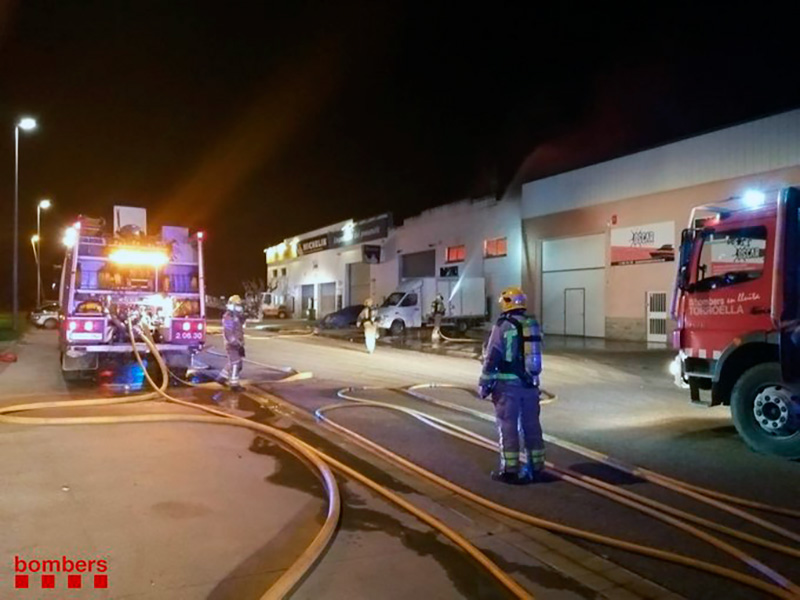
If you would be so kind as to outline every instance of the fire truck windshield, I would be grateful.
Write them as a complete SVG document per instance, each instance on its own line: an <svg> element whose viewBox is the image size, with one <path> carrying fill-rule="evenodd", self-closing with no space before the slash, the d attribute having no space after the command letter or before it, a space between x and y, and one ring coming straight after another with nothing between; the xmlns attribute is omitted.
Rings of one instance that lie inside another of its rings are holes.
<svg viewBox="0 0 800 600"><path fill-rule="evenodd" d="M696 279L693 291L706 291L757 279L762 275L765 261L767 229L763 225L724 231L709 231L701 239L702 246L697 266Z"/></svg>

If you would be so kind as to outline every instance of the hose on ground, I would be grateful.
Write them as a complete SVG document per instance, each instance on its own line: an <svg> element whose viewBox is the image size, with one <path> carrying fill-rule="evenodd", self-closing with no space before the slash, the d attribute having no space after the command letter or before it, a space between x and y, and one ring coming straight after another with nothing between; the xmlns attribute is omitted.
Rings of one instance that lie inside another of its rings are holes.
<svg viewBox="0 0 800 600"><path fill-rule="evenodd" d="M606 497L621 496L635 503L645 505L654 509L759 546L800 559L800 550L781 544L726 526L635 493L625 489L616 487L601 480L559 467L550 462L546 462L548 469L561 479ZM318 409L321 413L339 408L351 408L359 406L369 406L393 410L407 414L429 426L449 435L485 448L496 453L499 448L497 443L472 431L425 413L393 404L359 399L340 390L339 398L353 400L359 404L340 404L328 405ZM713 545L748 564L756 564L752 558L725 544L721 547L715 542L699 536ZM766 574L772 571L767 567L755 567ZM661 520L665 520L660 516L641 510ZM781 576L776 576L775 581L786 579ZM687 531L697 537L696 532ZM631 506L638 510L642 509L637 506Z"/></svg>
<svg viewBox="0 0 800 600"><path fill-rule="evenodd" d="M469 541L441 521L410 503L398 495L337 460L291 435L281 432L285 436L293 439L293 444L303 448L337 470L368 487L441 533L473 558L517 598L533 598L530 594L503 571L481 551ZM318 552L311 553L315 556L313 561L301 559L289 568L297 571L284 586L280 587L280 580L270 588L269 593L286 588L287 594L311 568L332 539L327 539L323 548ZM208 407L198 405L175 398L159 388L158 393L170 402L202 410L211 414L226 417L247 426L253 421ZM168 379L168 370L157 348L145 330L144 341L150 348L160 366L163 377ZM144 370L144 366L138 351L134 346L135 357ZM145 374L152 387L156 386L145 369ZM283 594L269 597L282 598ZM287 578L289 570L281 578ZM338 524L338 504L336 521Z"/></svg>
<svg viewBox="0 0 800 600"><path fill-rule="evenodd" d="M724 500L729 503L754 508L787 516L800 517L800 511L770 505L719 492L671 478L650 470L626 464L605 454L549 434L544 434L544 440L628 474L645 480L733 514L794 541L800 542L800 536L788 530L763 519L717 501ZM457 389L471 393L469 389L454 385L429 383L412 385L404 391L414 398L472 416L485 421L495 423L495 416L488 413L464 407L455 403L444 401L418 391L422 389Z"/></svg>
<svg viewBox="0 0 800 600"><path fill-rule="evenodd" d="M311 446L297 437L275 428L205 406L199 405L176 398L166 392L170 371L145 327L139 332L142 340L149 349L160 369L162 381L157 385L146 368L136 343L132 324L129 320L128 325L134 355L154 392L126 398L103 398L14 405L0 408L0 422L25 425L65 425L176 422L186 422L229 425L247 428L269 436L289 451L311 464L317 471L328 494L328 509L325 522L312 542L301 555L262 596L262 600L284 598L296 588L328 548L334 537L341 513L341 499L336 481L331 471L331 467L367 487L441 533L483 567L516 598L532 598L531 594L525 590L468 540L438 519L350 467ZM55 417L35 418L11 414L46 408L65 408L124 404L155 399L160 396L170 403L206 412L213 416L185 415L141 415L119 416Z"/></svg>
<svg viewBox="0 0 800 600"><path fill-rule="evenodd" d="M785 589L745 574L694 558L649 547L574 528L527 514L496 503L461 487L388 450L384 447L325 417L324 412L333 408L347 406L338 404L318 409L317 416L335 430L395 463L412 471L434 482L459 495L496 512L542 528L682 565L687 566L730 579L783 598L797 598L797 588L785 578L757 561L750 562L745 554L733 548L736 555L761 572L766 574L788 589ZM394 405L355 398L358 402L383 405L396 409ZM406 409L432 421L437 421L435 417ZM454 430L469 438L464 429L453 426ZM353 391L348 389L341 392L345 395ZM490 442L490 446L494 451L494 444ZM712 537L706 535L704 539Z"/></svg>

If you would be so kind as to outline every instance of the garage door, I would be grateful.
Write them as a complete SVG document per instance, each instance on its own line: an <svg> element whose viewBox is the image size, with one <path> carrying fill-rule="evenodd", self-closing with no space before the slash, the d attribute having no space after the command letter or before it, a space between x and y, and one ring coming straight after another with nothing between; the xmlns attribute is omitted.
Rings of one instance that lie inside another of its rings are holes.
<svg viewBox="0 0 800 600"><path fill-rule="evenodd" d="M348 291L347 300L348 306L358 304L362 304L366 298L370 296L370 265L366 263L352 263L347 265L347 271Z"/></svg>
<svg viewBox="0 0 800 600"><path fill-rule="evenodd" d="M335 311L336 309L336 286L335 282L331 282L327 283L320 284L320 305L319 316L322 317Z"/></svg>
<svg viewBox="0 0 800 600"><path fill-rule="evenodd" d="M605 234L543 241L542 253L542 330L547 334L595 337L605 337Z"/></svg>
<svg viewBox="0 0 800 600"><path fill-rule="evenodd" d="M309 309L314 309L314 284L306 284L301 286L301 318L307 318Z"/></svg>

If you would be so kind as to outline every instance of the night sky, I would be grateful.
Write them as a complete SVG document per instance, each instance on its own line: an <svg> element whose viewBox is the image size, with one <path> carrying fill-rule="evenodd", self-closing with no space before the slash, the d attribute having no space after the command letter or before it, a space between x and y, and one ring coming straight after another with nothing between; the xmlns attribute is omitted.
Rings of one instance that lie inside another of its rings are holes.
<svg viewBox="0 0 800 600"><path fill-rule="evenodd" d="M59 230L79 213L108 218L114 203L148 207L151 223L179 224L207 230L210 292L218 294L240 291L239 281L263 275L263 248L287 237L347 218L360 218L391 210L400 219L437 204L504 190L511 182L549 175L737 122L800 106L798 35L789 15L762 3L730 3L723 9L699 8L699 4L662 3L645 13L609 8L608 3L486 3L481 7L465 3L333 2L191 2L28 0L16 3L0 0L0 134L0 221L2 304L9 301L13 188L13 126L26 113L39 119L39 130L21 139L21 244L23 303L33 299L35 283L29 238L34 229L36 200L51 197L56 207L45 216L45 264L59 262Z"/></svg>

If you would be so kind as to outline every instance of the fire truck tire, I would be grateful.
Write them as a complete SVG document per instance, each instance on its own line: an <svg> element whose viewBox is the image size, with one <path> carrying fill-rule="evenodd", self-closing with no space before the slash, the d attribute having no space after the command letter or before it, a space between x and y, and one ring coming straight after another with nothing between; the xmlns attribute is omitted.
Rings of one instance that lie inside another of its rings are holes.
<svg viewBox="0 0 800 600"><path fill-rule="evenodd" d="M179 383L187 379L188 368L184 367L176 367L170 369L171 372L175 380Z"/></svg>
<svg viewBox="0 0 800 600"><path fill-rule="evenodd" d="M800 429L795 418L795 429L781 434L770 433L759 425L754 412L756 398L768 387L781 388L781 369L778 363L770 362L757 365L744 372L733 387L730 406L733 422L739 434L751 449L761 453L774 455L790 459L800 459Z"/></svg>

